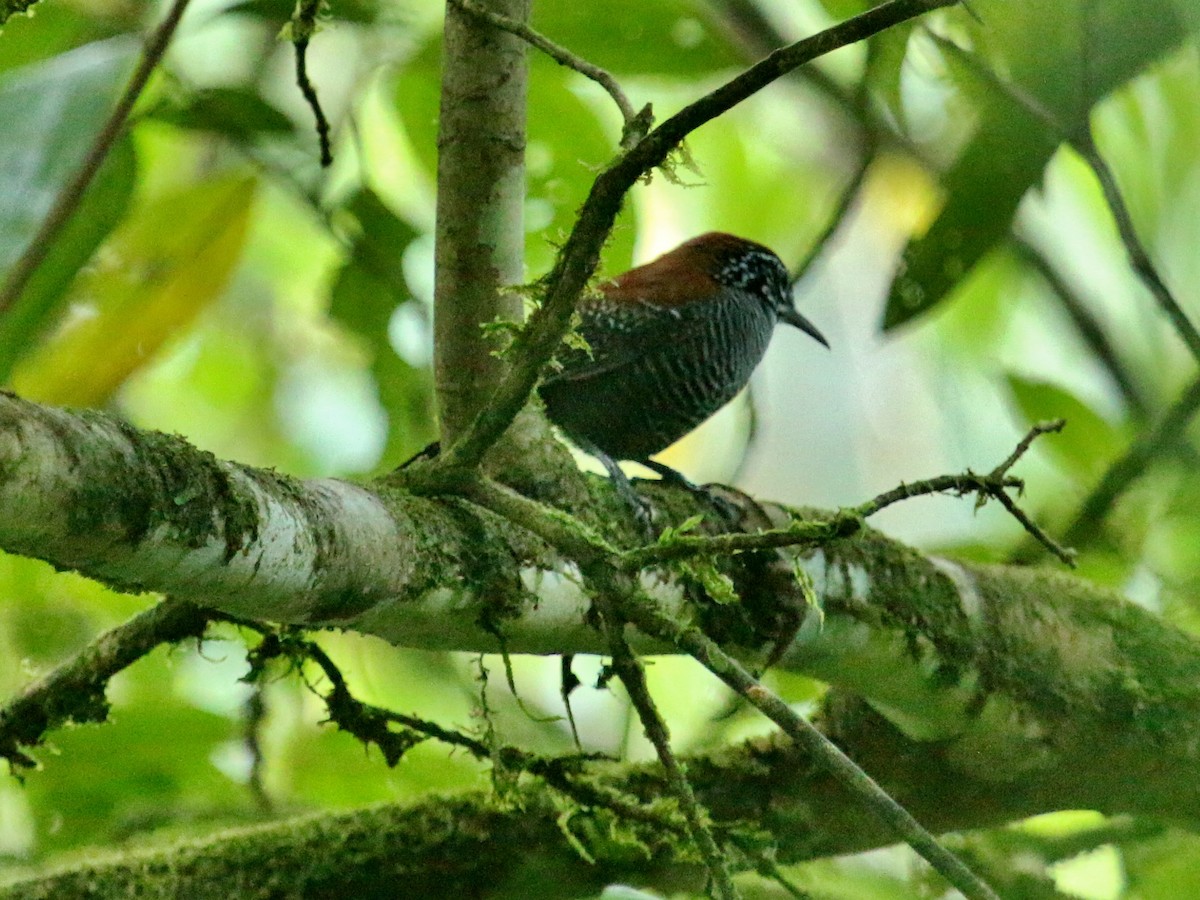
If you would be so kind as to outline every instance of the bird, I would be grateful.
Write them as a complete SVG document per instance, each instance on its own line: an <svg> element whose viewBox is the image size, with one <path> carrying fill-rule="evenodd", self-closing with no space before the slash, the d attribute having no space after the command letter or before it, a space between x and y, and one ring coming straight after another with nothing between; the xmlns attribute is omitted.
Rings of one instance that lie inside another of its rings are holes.
<svg viewBox="0 0 1200 900"><path fill-rule="evenodd" d="M556 357L559 366L545 375L538 389L549 419L578 448L600 460L622 494L634 494L617 461L633 461L695 490L678 472L650 458L690 432L730 401L747 383L764 355L778 322L794 326L828 348L823 334L794 308L788 269L767 246L726 233L712 231L691 239L654 260L601 283L578 302L579 330L587 347L565 344Z"/></svg>

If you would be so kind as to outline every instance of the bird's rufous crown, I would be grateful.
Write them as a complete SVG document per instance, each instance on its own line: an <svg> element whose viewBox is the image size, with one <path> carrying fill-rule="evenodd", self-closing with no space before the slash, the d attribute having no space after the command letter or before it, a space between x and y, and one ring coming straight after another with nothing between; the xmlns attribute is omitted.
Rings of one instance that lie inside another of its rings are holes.
<svg viewBox="0 0 1200 900"><path fill-rule="evenodd" d="M787 271L777 256L766 246L725 233L709 232L689 240L653 261L634 268L599 286L606 299L612 301L649 302L666 307L677 307L708 298L723 288L739 289L760 296L772 306L788 291Z"/></svg>

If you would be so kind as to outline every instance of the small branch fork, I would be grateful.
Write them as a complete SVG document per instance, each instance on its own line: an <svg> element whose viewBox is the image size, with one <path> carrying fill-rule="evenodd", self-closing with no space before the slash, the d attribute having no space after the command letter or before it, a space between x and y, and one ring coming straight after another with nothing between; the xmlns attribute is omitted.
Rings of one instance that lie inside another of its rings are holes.
<svg viewBox="0 0 1200 900"><path fill-rule="evenodd" d="M623 622L630 622L649 635L664 640L688 653L777 724L968 898L994 898L992 890L945 848L875 782L812 725L796 713L697 628L673 622L635 588L632 575L645 566L687 556L712 555L793 545L819 545L857 531L863 519L903 499L934 493L978 494L980 504L993 497L1066 564L1073 564L1073 553L1057 544L1016 505L1007 490L1023 488L1023 482L1008 473L1041 435L1061 431L1064 420L1036 424L1018 443L1011 454L989 473L945 476L899 487L824 522L797 522L787 528L753 534L730 534L713 537L677 536L668 541L613 556L611 547L572 525L560 512L549 513L539 504L493 482L477 477L462 484L468 499L539 535L563 554L576 559L593 589L615 668L625 686L672 785L719 896L726 896L728 875L719 850L670 747L668 731L645 686L644 673L623 636Z"/></svg>
<svg viewBox="0 0 1200 900"><path fill-rule="evenodd" d="M964 475L945 476L899 487L880 495L855 509L856 513L865 518L898 501L925 494L952 492L960 496L970 493L978 495L977 505L982 506L989 498L996 500L1040 543L1063 563L1073 568L1075 564L1075 551L1058 543L1020 509L1007 491L1010 487L1022 492L1025 484L1022 480L1008 475L1009 470L1028 450L1036 438L1044 434L1060 432L1066 425L1065 419L1059 419L1035 424L1021 440L1008 458L983 477L968 470Z"/></svg>
<svg viewBox="0 0 1200 900"><path fill-rule="evenodd" d="M623 568L634 570L655 564L702 555L720 556L736 553L793 547L815 547L853 534L861 528L863 520L896 503L920 496L943 493L958 495L977 494L977 506L995 498L1037 540L1066 565L1074 567L1075 552L1054 540L1021 509L1007 492L1012 489L1023 490L1024 481L1008 474L1040 435L1060 432L1067 423L1061 419L1035 424L1005 460L985 475L969 471L900 485L850 509L842 510L823 520L799 519L782 528L748 533L733 533L710 536L678 535L667 540L623 552L618 558Z"/></svg>
<svg viewBox="0 0 1200 900"><path fill-rule="evenodd" d="M471 0L448 0L452 5L482 21L516 36L547 55L556 62L581 74L600 85L610 96L618 107L624 123L622 147L627 149L643 135L650 124L650 107L646 105L640 113L635 111L631 103L616 79L611 73L585 60L552 41L526 24L490 10Z"/></svg>

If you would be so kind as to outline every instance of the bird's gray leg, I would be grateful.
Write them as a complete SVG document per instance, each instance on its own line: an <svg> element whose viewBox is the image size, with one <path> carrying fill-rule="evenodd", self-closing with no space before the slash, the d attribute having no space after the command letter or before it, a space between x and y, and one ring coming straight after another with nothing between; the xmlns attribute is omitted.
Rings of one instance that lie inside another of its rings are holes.
<svg viewBox="0 0 1200 900"><path fill-rule="evenodd" d="M731 527L737 527L741 520L742 512L738 506L727 499L693 482L677 470L665 464L649 459L637 460L637 462L657 473L663 480L677 485L712 507L726 524Z"/></svg>

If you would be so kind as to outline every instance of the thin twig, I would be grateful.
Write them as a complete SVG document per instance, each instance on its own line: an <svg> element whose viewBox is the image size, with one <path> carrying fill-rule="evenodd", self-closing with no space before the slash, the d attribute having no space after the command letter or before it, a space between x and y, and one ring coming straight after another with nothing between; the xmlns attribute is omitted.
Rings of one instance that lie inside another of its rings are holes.
<svg viewBox="0 0 1200 900"><path fill-rule="evenodd" d="M448 0L452 5L477 18L518 37L545 54L561 65L578 72L601 86L611 97L620 111L627 136L633 133L636 119L640 118L615 78L611 73L585 60L552 41L526 24L483 7L472 0ZM639 140L651 123L647 119L642 128L642 134L635 135Z"/></svg>
<svg viewBox="0 0 1200 900"><path fill-rule="evenodd" d="M1036 438L1042 435L1062 431L1066 420L1058 419L1035 424L1024 436L1010 455L990 472L981 476L969 471L963 475L945 476L898 487L880 495L854 509L855 513L866 518L894 503L917 496L950 491L958 494L977 493L980 505L988 498L996 499L1022 526L1036 540L1067 566L1075 568L1076 552L1067 545L1060 544L1027 516L1007 493L1008 488L1023 489L1023 481L1008 475L1009 470L1028 450Z"/></svg>
<svg viewBox="0 0 1200 900"><path fill-rule="evenodd" d="M1161 276L1137 233L1133 221L1112 171L1096 146L1089 129L1071 136L1070 143L1093 170L1115 221L1131 267L1144 283L1168 317L1196 360L1200 362L1200 332L1186 314Z"/></svg>
<svg viewBox="0 0 1200 900"><path fill-rule="evenodd" d="M108 708L105 692L108 680L163 643L174 643L203 634L210 616L192 603L169 598L97 637L73 657L28 686L17 696L0 707L0 757L7 758L13 771L34 766L36 762L24 750L40 744L46 732L67 723L99 722L106 719Z"/></svg>
<svg viewBox="0 0 1200 900"><path fill-rule="evenodd" d="M611 229L629 188L663 161L691 132L725 112L785 74L833 50L858 41L931 10L956 5L959 0L892 0L816 35L776 51L730 81L676 113L619 156L597 177L551 272L546 278L543 304L532 314L509 354L510 369L482 410L449 448L419 478L413 473L409 489L426 492L442 490L444 473L474 467L522 409L541 372L567 333L578 298L598 265L600 249Z"/></svg>
<svg viewBox="0 0 1200 900"><path fill-rule="evenodd" d="M296 75L297 85L313 113L319 144L321 167L329 167L333 161L330 137L330 127L307 71L307 50L311 39L316 31L320 0L302 0L297 7L290 25L295 57Z"/></svg>
<svg viewBox="0 0 1200 900"><path fill-rule="evenodd" d="M627 603L622 606L622 615L649 635L667 640L688 653L775 723L838 781L938 871L947 881L972 900L998 900L997 895L955 855L944 847L875 781L813 725L793 710L787 703L756 680L744 668L697 628L678 624L664 616L649 603Z"/></svg>
<svg viewBox="0 0 1200 900"><path fill-rule="evenodd" d="M999 479L1005 477L1008 472L1030 448L1034 440L1045 434L1060 433L1066 425L1066 421L1060 418L1052 420L1035 423L1022 438L1009 456L989 473L990 477Z"/></svg>
<svg viewBox="0 0 1200 900"><path fill-rule="evenodd" d="M0 289L0 313L6 312L18 300L36 271L45 259L58 236L80 205L87 190L123 129L130 113L153 71L161 60L190 0L175 0L165 18L148 37L138 64L109 117L101 128L74 175L59 192L37 231L22 254L14 263Z"/></svg>
<svg viewBox="0 0 1200 900"><path fill-rule="evenodd" d="M1022 490L1025 482L1008 474L1009 470L1027 451L1038 436L1061 431L1066 421L1059 419L1034 425L1007 458L990 472L982 475L970 471L901 484L857 506L824 519L796 520L784 527L747 533L737 532L710 536L688 535L672 535L652 544L620 553L616 562L627 571L635 571L650 565L703 555L720 556L787 547L819 546L856 533L862 526L863 520L896 503L921 496L950 492L958 496L975 493L981 503L990 497L998 500L1028 532L1067 565L1074 566L1074 551L1060 545L1026 515L1007 494L1008 489Z"/></svg>
<svg viewBox="0 0 1200 900"><path fill-rule="evenodd" d="M1084 343L1108 373L1135 418L1145 418L1149 407L1125 365L1121 361L1115 347L1095 316L1064 277L1057 271L1040 249L1023 237L1013 234L1012 247L1017 257L1036 272L1046 284L1071 320Z"/></svg>
<svg viewBox="0 0 1200 900"><path fill-rule="evenodd" d="M854 508L854 512L863 517L869 517L894 504L921 496L946 493L962 496L973 493L982 497L993 496L1009 488L1023 489L1023 480L1013 477L997 477L990 475L980 475L969 470L964 473L939 476L910 483L903 482L896 487L884 492Z"/></svg>
<svg viewBox="0 0 1200 900"><path fill-rule="evenodd" d="M629 646L623 634L624 624L608 591L608 584L601 583L597 601L614 668L624 685L648 739L654 747L670 788L678 801L692 839L703 859L717 896L731 900L738 896L722 853L718 846L690 784L671 747L669 730L648 690L642 665ZM596 582L607 582L607 576L601 576Z"/></svg>

